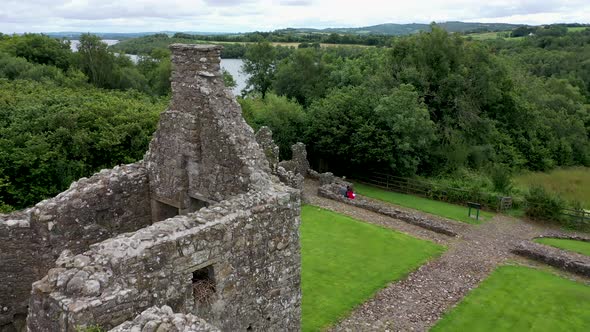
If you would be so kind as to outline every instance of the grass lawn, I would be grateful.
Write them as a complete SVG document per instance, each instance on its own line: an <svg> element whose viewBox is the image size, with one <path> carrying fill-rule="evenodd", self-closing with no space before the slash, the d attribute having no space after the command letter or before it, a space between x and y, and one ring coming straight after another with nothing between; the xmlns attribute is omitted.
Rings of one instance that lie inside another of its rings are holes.
<svg viewBox="0 0 590 332"><path fill-rule="evenodd" d="M585 255L590 256L590 242L566 239L548 238L538 238L534 240L535 242L567 250L579 253Z"/></svg>
<svg viewBox="0 0 590 332"><path fill-rule="evenodd" d="M355 220L355 219L313 206L302 206L301 244L302 251L302 331L317 331L342 319L355 307L370 298L377 291L392 281L402 278L434 256L439 255L444 251L444 247L394 231Z"/></svg>
<svg viewBox="0 0 590 332"><path fill-rule="evenodd" d="M428 199L416 196L388 191L377 187L359 183L354 183L354 190L359 194L401 206L414 209L447 218L472 224L476 224L480 222L468 216L468 208L463 206ZM484 211L480 211L480 221L493 218L494 213Z"/></svg>
<svg viewBox="0 0 590 332"><path fill-rule="evenodd" d="M587 331L590 324L590 286L562 278L550 273L530 268L517 266L503 266L498 268L476 289L470 292L456 308L446 315L442 319L431 331L557 331Z"/></svg>

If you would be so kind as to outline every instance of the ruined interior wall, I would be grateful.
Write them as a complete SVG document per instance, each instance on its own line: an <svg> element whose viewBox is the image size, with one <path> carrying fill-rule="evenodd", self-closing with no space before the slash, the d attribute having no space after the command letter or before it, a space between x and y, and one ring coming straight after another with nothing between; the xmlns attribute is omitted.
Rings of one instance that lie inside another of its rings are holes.
<svg viewBox="0 0 590 332"><path fill-rule="evenodd" d="M55 197L41 202L30 209L30 213L19 213L20 219L12 217L0 218L0 326L14 321L14 315L26 315L32 283L46 275L62 251L67 249L75 253L80 253L88 249L90 244L102 241L120 233L133 231L151 224L149 193L146 169L138 163L101 171L88 179L84 178L72 184L70 188Z"/></svg>
<svg viewBox="0 0 590 332"><path fill-rule="evenodd" d="M182 209L189 205L188 196L212 203L221 201L237 194L244 193L255 186L262 187L261 179L269 180L266 173L270 173L268 163L255 140L253 131L246 123L242 116L240 107L230 90L225 88L220 67L220 56L221 46L171 44L173 69L171 80L173 95L170 106L161 116L159 124L145 159L150 173L152 197Z"/></svg>
<svg viewBox="0 0 590 332"><path fill-rule="evenodd" d="M92 246L90 250L74 257L60 259L58 268L52 269L44 279L35 283L28 321L31 331L46 329L59 331L74 331L76 326L96 323L109 328L131 319L144 310L152 306L168 305L176 312L195 314L225 331L244 331L248 329L268 331L295 331L300 329L300 252L298 235L300 207L299 192L279 184L272 184L263 192L251 192L194 213L165 220L133 233L124 234ZM214 267L216 290L208 304L195 301L192 289L192 272L210 264Z"/></svg>
<svg viewBox="0 0 590 332"><path fill-rule="evenodd" d="M4 329L1 327L19 319L15 315L26 313L27 305L32 283L37 279L36 264L34 253L38 251L38 247L33 244L28 213L23 212L7 215L0 215L0 332Z"/></svg>
<svg viewBox="0 0 590 332"><path fill-rule="evenodd" d="M65 248L76 254L87 250L90 244L102 241L120 233L136 230L151 224L151 219L148 178L146 170L141 163L118 166L108 170L103 170L89 178L83 178L73 183L69 189L50 199L40 202L32 209L31 218L31 226L36 236L43 239L48 251L47 261L51 266Z"/></svg>

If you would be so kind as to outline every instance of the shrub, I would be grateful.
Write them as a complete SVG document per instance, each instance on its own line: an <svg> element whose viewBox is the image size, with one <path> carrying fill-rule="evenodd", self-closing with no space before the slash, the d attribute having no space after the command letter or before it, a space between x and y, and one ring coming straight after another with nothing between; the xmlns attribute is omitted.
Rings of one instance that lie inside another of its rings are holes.
<svg viewBox="0 0 590 332"><path fill-rule="evenodd" d="M525 196L525 198L527 205L525 212L527 216L533 219L559 222L563 221L562 216L562 212L565 207L565 201L558 196L547 192L542 186L533 186Z"/></svg>
<svg viewBox="0 0 590 332"><path fill-rule="evenodd" d="M506 167L498 165L493 166L490 171L490 176L494 189L494 191L505 194L509 194L511 192L513 185L510 172Z"/></svg>

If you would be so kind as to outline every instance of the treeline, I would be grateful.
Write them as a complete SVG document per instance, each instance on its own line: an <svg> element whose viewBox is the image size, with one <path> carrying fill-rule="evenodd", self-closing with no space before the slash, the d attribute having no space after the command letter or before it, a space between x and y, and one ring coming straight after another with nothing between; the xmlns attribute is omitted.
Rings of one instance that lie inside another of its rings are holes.
<svg viewBox="0 0 590 332"><path fill-rule="evenodd" d="M297 141L305 141L315 168L349 174L377 170L400 175L444 176L465 169L481 171L504 169L508 171L523 170L548 170L557 166L590 165L590 109L587 91L587 61L583 60L587 45L584 33L561 36L543 36L546 45L563 44L559 51L581 61L560 65L555 73L538 71L540 67L512 54L531 48L550 59L553 51L535 46L533 41L514 42L509 46L467 40L434 26L432 32L393 39L391 48L366 48L351 57L340 56L337 50L310 48L293 50L291 55L281 60L267 42L260 42L246 52L244 68L251 76L248 82L249 96L241 101L247 120L255 127L268 124L278 138L283 157L288 158L289 145Z"/></svg>
<svg viewBox="0 0 590 332"><path fill-rule="evenodd" d="M380 34L362 34L348 33L344 34L336 33L316 33L310 32L308 33L293 31L286 29L269 32L256 32L240 34L216 35L194 35L183 33L176 33L173 38L181 38L205 41L228 42L259 42L263 40L270 42L285 43L315 43L338 44L350 44L374 46L387 46L391 44L391 36Z"/></svg>
<svg viewBox="0 0 590 332"><path fill-rule="evenodd" d="M68 43L41 35L26 35L22 36L0 36L0 212L27 207L45 198L51 197L68 188L72 181L91 175L100 169L141 159L155 129L158 115L166 106L168 98L157 95L168 95L169 69L161 67L161 62L157 60L145 61L136 66L123 56L115 56L96 38L87 35L81 39L80 52L72 53ZM162 74L161 81L155 77L158 72Z"/></svg>

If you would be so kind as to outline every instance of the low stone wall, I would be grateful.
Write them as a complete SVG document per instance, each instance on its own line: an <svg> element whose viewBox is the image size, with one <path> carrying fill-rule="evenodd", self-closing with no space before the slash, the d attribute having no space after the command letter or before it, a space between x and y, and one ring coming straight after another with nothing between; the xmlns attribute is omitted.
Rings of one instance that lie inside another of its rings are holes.
<svg viewBox="0 0 590 332"><path fill-rule="evenodd" d="M426 218L422 216L412 214L392 207L388 207L371 200L366 199L359 195L357 195L355 199L350 199L343 197L340 193L343 185L334 183L330 184L324 185L318 189L318 194L319 196L335 200L351 205L388 216L439 233L451 236L457 236L462 228L466 226L453 223L451 221L447 222Z"/></svg>
<svg viewBox="0 0 590 332"><path fill-rule="evenodd" d="M579 274L590 277L590 257L576 253L528 241L526 242L521 242L517 247L512 250L513 253L548 264L563 270Z"/></svg>
<svg viewBox="0 0 590 332"><path fill-rule="evenodd" d="M168 305L176 312L193 313L225 331L295 331L300 329L300 256L298 232L300 208L299 192L279 184L274 184L263 192L253 191L190 214L167 219L133 233L123 234L92 246L88 252L74 256L62 256L57 262L58 267L50 270L47 276L33 285L33 293L29 309L28 326L29 330L74 331L79 326L98 324L106 328L111 328L133 318L139 313L152 306ZM195 272L207 270L212 279L213 292L204 300L195 296L194 285Z"/></svg>
<svg viewBox="0 0 590 332"><path fill-rule="evenodd" d="M172 309L167 305L162 307L153 307L148 309L135 318L133 321L124 323L109 331L112 332L125 332L148 331L184 332L220 332L220 330L194 315L186 314L173 313Z"/></svg>
<svg viewBox="0 0 590 332"><path fill-rule="evenodd" d="M558 239L575 240L579 241L590 242L590 237L586 235L573 234L555 233L548 233L538 237L541 238L554 238Z"/></svg>

